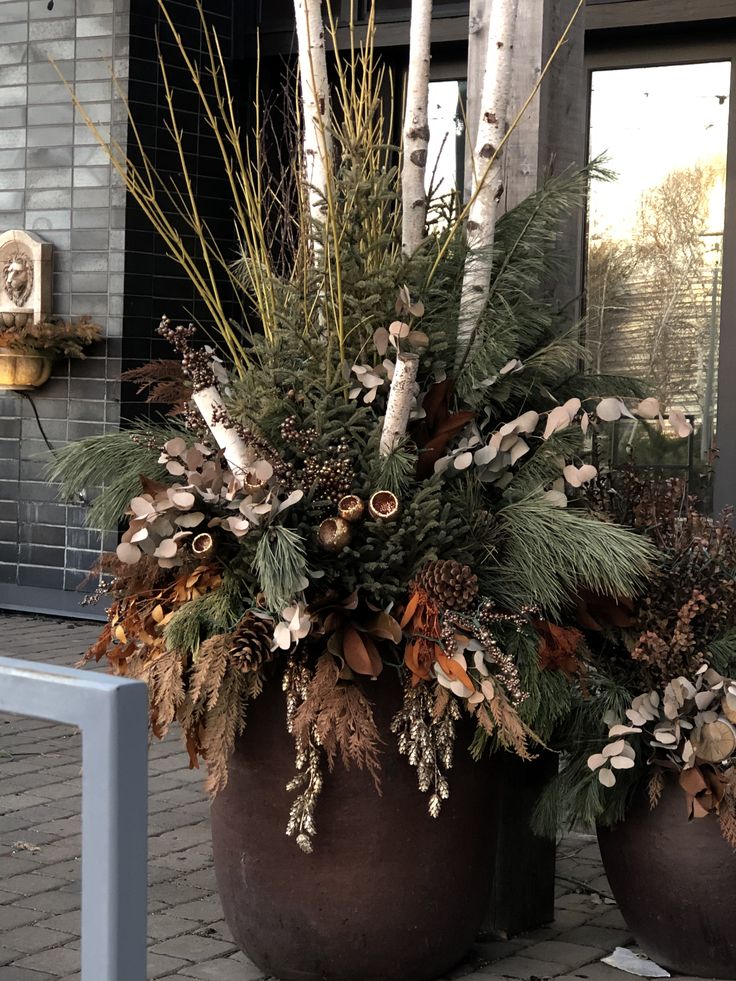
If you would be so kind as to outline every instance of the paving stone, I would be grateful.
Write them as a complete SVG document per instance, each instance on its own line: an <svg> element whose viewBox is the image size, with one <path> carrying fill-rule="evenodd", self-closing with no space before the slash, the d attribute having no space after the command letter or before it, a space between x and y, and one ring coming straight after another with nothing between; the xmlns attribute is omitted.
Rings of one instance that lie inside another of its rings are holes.
<svg viewBox="0 0 736 981"><path fill-rule="evenodd" d="M262 971L250 962L237 961L230 959L221 958L204 964L194 965L183 969L178 973L183 977L199 979L199 981L260 981L266 977Z"/></svg>
<svg viewBox="0 0 736 981"><path fill-rule="evenodd" d="M66 947L55 947L31 955L17 961L15 966L47 973L53 972L53 976L58 977L60 973L69 973L79 970L80 964L80 956L79 951Z"/></svg>
<svg viewBox="0 0 736 981"><path fill-rule="evenodd" d="M150 949L153 954L163 954L195 962L201 962L224 956L233 952L237 949L234 944L198 935L189 934L162 941Z"/></svg>
<svg viewBox="0 0 736 981"><path fill-rule="evenodd" d="M591 946L585 946L578 944L560 941L543 941L524 949L523 956L545 962L552 962L567 970L574 969L598 959L609 951Z"/></svg>
<svg viewBox="0 0 736 981"><path fill-rule="evenodd" d="M23 908L19 906L10 906L0 910L0 936L4 935L7 931L20 927L37 920L38 916L35 911Z"/></svg>
<svg viewBox="0 0 736 981"><path fill-rule="evenodd" d="M1 937L0 939L0 979L2 979L2 966L10 964L12 962L26 955L18 949L14 949L3 945Z"/></svg>
<svg viewBox="0 0 736 981"><path fill-rule="evenodd" d="M147 959L147 975L149 979L158 978L171 973L181 967L186 966L187 962L182 959L160 954L155 954L149 953Z"/></svg>
<svg viewBox="0 0 736 981"><path fill-rule="evenodd" d="M58 981L58 974L50 974L13 965L2 967L2 973L0 976L0 981Z"/></svg>
<svg viewBox="0 0 736 981"><path fill-rule="evenodd" d="M526 981L532 976L546 981L547 978L555 978L567 970L560 965L555 963L541 961L521 955L516 955L497 962L492 965L493 971L501 976Z"/></svg>
<svg viewBox="0 0 736 981"><path fill-rule="evenodd" d="M162 913L156 913L148 915L148 936L155 942L164 940L187 933L192 932L192 920L174 916L166 912Z"/></svg>
<svg viewBox="0 0 736 981"><path fill-rule="evenodd" d="M607 954L617 946L625 946L632 941L633 937L627 927L622 930L589 924L571 929L561 934L558 939L573 944L580 944L600 948Z"/></svg>
<svg viewBox="0 0 736 981"><path fill-rule="evenodd" d="M203 899L173 907L170 912L176 916L182 917L204 923L210 923L218 921L222 919L222 907L218 896L214 895Z"/></svg>
<svg viewBox="0 0 736 981"><path fill-rule="evenodd" d="M45 926L33 925L27 925L13 929L12 933L8 938L17 949L27 954L33 954L50 948L59 946L72 939L72 935L49 929Z"/></svg>

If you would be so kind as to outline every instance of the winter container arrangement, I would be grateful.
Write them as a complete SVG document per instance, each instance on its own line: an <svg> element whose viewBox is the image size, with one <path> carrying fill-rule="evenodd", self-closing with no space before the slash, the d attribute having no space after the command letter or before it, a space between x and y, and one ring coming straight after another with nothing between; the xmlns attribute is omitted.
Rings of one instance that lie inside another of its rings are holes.
<svg viewBox="0 0 736 981"><path fill-rule="evenodd" d="M429 3L414 3L402 165L398 149L387 144L386 74L374 52L372 18L362 47L334 54L330 89L319 0L295 0L301 87L298 123L286 127L287 167L272 174L266 165L269 127L256 103L250 139L242 138L217 37L201 18L208 63L199 68L179 38L163 0L160 6L218 144L231 190L239 258L210 235L193 190L166 61L161 62L171 134L181 151L182 193L157 173L142 144L133 160L94 128L124 182L196 286L208 314L213 347L199 341L197 328L164 318L158 330L173 348L171 360L144 365L133 375L152 400L173 407L160 422L71 444L58 459L55 473L67 492L102 485L90 515L96 525L126 525L117 553L103 561L101 590L111 598L108 622L89 656L149 685L152 733L160 737L178 722L193 766L207 767L218 882L226 916L238 943L263 970L286 981L419 981L443 975L471 945L488 904L494 860L499 750L531 759L575 707L580 610L629 609L635 595L652 581L655 549L647 538L611 520L585 491L598 472L589 459L591 435L599 425L631 413L649 419L660 409L628 380L587 374L575 324L552 310L543 293L555 270L559 223L583 199L590 173L559 175L502 218L497 215L504 146L509 135L509 71L518 2L493 3L470 201L441 201L445 219L428 229L425 181ZM172 212L197 240L195 252L186 251ZM243 314L237 326L226 312L233 301Z"/></svg>
<svg viewBox="0 0 736 981"><path fill-rule="evenodd" d="M731 912L736 882L736 698L736 538L729 513L717 520L703 515L680 481L631 473L621 475L596 495L614 519L646 536L656 545L660 557L645 589L631 604L586 609L577 646L578 697L559 744L568 754L568 762L542 806L541 819L554 820L549 805L558 804L570 819L597 823L601 851L611 888L637 941L654 960L681 974L733 979L736 974L736 943Z"/></svg>

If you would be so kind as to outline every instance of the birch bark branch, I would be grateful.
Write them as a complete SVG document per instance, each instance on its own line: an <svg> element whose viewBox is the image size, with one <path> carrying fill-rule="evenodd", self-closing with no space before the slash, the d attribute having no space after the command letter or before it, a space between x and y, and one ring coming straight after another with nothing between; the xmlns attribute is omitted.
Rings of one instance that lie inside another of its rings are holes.
<svg viewBox="0 0 736 981"><path fill-rule="evenodd" d="M473 191L469 205L467 224L467 242L469 250L465 266L459 316L456 370L464 364L475 340L478 324L488 297L492 268L492 256L498 202L503 193L502 168L503 153L498 149L508 127L509 98L514 38L519 0L493 0L490 14L484 78L477 135L473 157L474 170Z"/></svg>
<svg viewBox="0 0 736 981"><path fill-rule="evenodd" d="M396 361L388 398L385 417L379 447L380 456L389 456L406 432L412 405L416 394L416 381L419 364L419 356L412 354L398 354Z"/></svg>
<svg viewBox="0 0 736 981"><path fill-rule="evenodd" d="M224 403L217 387L212 385L193 393L192 399L207 425L218 446L222 451L228 466L235 476L241 476L253 461L254 454L252 450L236 432L234 427L228 428L221 422L215 420L224 416L226 412Z"/></svg>
<svg viewBox="0 0 736 981"><path fill-rule="evenodd" d="M474 170L474 154L480 117L488 38L490 6L489 0L470 0L469 13L468 42L467 88L465 118L466 128L466 142L464 188L464 201L470 201L474 188L473 184Z"/></svg>
<svg viewBox="0 0 736 981"><path fill-rule="evenodd" d="M411 9L409 62L403 140L403 154L401 178L402 210L402 249L405 255L412 255L425 239L427 203L425 180L429 139L428 108L432 9L432 0L413 0Z"/></svg>
<svg viewBox="0 0 736 981"><path fill-rule="evenodd" d="M310 215L313 221L324 223L332 153L331 113L326 59L324 26L321 10L321 0L294 0L294 6L297 32L304 129L303 145L308 198Z"/></svg>

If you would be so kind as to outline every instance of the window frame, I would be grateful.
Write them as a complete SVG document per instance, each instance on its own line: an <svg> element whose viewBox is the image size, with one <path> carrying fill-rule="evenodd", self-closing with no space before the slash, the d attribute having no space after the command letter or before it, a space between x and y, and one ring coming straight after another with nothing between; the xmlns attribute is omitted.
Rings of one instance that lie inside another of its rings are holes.
<svg viewBox="0 0 736 981"><path fill-rule="evenodd" d="M586 111L586 144L589 139L592 71L723 61L731 62L726 174L726 193L723 242L717 398L717 454L714 469L713 506L715 513L720 513L724 508L736 506L736 385L729 383L729 379L736 378L736 20L729 31L716 38L707 30L690 32L690 39L666 29L640 32L628 37L621 34L586 35L585 65L587 98ZM613 0L616 6L628 7L645 0ZM584 257L587 244L587 227L580 252Z"/></svg>

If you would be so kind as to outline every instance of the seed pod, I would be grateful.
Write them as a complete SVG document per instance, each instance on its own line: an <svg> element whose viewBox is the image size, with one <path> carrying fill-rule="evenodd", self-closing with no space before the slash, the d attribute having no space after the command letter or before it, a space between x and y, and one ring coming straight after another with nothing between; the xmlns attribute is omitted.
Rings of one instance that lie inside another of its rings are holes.
<svg viewBox="0 0 736 981"><path fill-rule="evenodd" d="M215 546L214 536L208 532L201 532L193 538L191 544L192 552L199 557L208 557L214 552Z"/></svg>
<svg viewBox="0 0 736 981"><path fill-rule="evenodd" d="M364 516L365 508L365 503L359 496L350 494L342 497L338 503L338 510L340 517L349 522L357 522Z"/></svg>
<svg viewBox="0 0 736 981"><path fill-rule="evenodd" d="M349 523L341 517L331 517L322 521L318 530L318 538L322 546L329 551L338 552L348 545L352 537L352 530Z"/></svg>
<svg viewBox="0 0 736 981"><path fill-rule="evenodd" d="M368 507L370 515L377 521L392 521L398 517L400 506L398 498L391 492L387 490L379 490L370 497Z"/></svg>

